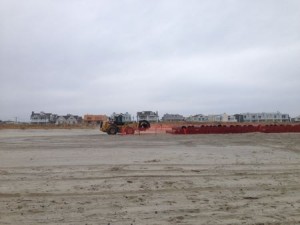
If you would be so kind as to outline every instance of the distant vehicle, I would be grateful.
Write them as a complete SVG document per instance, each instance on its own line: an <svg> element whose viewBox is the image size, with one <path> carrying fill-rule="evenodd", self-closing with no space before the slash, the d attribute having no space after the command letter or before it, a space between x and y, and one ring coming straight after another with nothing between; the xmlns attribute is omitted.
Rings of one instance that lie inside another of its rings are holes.
<svg viewBox="0 0 300 225"><path fill-rule="evenodd" d="M150 128L150 123L146 120L142 120L138 122L123 122L123 120L122 115L118 115L100 124L100 130L110 135L115 135L118 133L131 134L131 135L135 133L136 130L143 131L144 131Z"/></svg>

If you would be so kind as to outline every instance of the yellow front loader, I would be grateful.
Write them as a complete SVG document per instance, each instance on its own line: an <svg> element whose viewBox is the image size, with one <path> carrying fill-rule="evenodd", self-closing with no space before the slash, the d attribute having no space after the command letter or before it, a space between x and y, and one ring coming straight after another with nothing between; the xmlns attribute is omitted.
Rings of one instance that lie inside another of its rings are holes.
<svg viewBox="0 0 300 225"><path fill-rule="evenodd" d="M150 128L150 123L146 120L142 120L138 122L123 122L122 119L122 115L119 115L112 118L107 121L104 121L104 122L100 124L100 130L110 135L115 135L118 133L130 134L134 134L136 130L143 131L144 131Z"/></svg>

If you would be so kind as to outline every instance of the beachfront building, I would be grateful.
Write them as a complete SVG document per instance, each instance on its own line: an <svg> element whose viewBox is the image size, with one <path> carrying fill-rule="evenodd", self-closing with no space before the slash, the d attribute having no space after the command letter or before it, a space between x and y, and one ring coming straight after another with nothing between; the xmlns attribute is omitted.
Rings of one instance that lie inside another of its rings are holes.
<svg viewBox="0 0 300 225"><path fill-rule="evenodd" d="M59 125L60 124L66 124L71 125L78 124L82 122L82 117L80 117L76 115L66 114L68 115L62 116L58 116L58 117L55 124Z"/></svg>
<svg viewBox="0 0 300 225"><path fill-rule="evenodd" d="M43 112L37 113L36 114L33 110L32 113L30 117L30 120L32 124L40 124L55 123L58 116L57 114L47 113Z"/></svg>
<svg viewBox="0 0 300 225"><path fill-rule="evenodd" d="M131 114L127 113L129 112L124 113L120 113L118 114L114 112L111 116L111 118L117 117L120 116L122 117L122 122L131 122L132 120Z"/></svg>
<svg viewBox="0 0 300 225"><path fill-rule="evenodd" d="M187 117L186 120L186 121L193 122L237 122L237 121L234 115L229 115L225 113L224 114L208 115L199 114L192 116Z"/></svg>
<svg viewBox="0 0 300 225"><path fill-rule="evenodd" d="M213 115L208 115L208 121L211 122L237 122L237 121L234 115L229 115L225 113L221 114Z"/></svg>
<svg viewBox="0 0 300 225"><path fill-rule="evenodd" d="M208 117L208 122L222 122L223 118L222 115L210 115L206 116Z"/></svg>
<svg viewBox="0 0 300 225"><path fill-rule="evenodd" d="M283 114L279 112L271 113L266 113L262 112L264 113L243 113L238 115L241 115L243 118L243 122L288 122L290 121L290 117L289 114Z"/></svg>
<svg viewBox="0 0 300 225"><path fill-rule="evenodd" d="M235 114L234 116L237 121L237 122L241 123L244 122L244 116L241 114Z"/></svg>
<svg viewBox="0 0 300 225"><path fill-rule="evenodd" d="M237 122L237 121L234 115L227 115L228 117L228 121L226 122Z"/></svg>
<svg viewBox="0 0 300 225"><path fill-rule="evenodd" d="M186 120L186 121L191 122L208 122L208 116L206 116L202 114L198 114L196 115L192 115L187 117Z"/></svg>
<svg viewBox="0 0 300 225"><path fill-rule="evenodd" d="M148 111L144 111L140 112L137 112L137 121L146 120L150 122L157 122L159 121L159 117L158 112Z"/></svg>
<svg viewBox="0 0 300 225"><path fill-rule="evenodd" d="M293 122L300 122L300 115L292 119Z"/></svg>
<svg viewBox="0 0 300 225"><path fill-rule="evenodd" d="M185 117L181 115L177 114L170 114L166 113L168 114L164 114L163 118L162 116L162 121L176 122L177 121L184 121L185 119Z"/></svg>

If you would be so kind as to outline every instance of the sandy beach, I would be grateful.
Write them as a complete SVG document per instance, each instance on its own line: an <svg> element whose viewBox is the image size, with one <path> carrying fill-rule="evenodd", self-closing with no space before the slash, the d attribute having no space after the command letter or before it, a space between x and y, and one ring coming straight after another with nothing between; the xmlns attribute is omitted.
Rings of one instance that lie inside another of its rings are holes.
<svg viewBox="0 0 300 225"><path fill-rule="evenodd" d="M127 136L121 135L109 136L95 129L30 130L0 130L0 225L38 224L91 225L119 225L206 224L251 224L255 225L270 224L300 224L300 133L270 134L257 133L241 134L199 135L146 134Z"/></svg>

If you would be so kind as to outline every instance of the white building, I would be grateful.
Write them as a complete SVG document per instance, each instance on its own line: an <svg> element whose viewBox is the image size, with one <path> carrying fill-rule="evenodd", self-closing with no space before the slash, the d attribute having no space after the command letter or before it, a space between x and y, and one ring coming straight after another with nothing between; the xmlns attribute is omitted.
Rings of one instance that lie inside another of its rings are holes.
<svg viewBox="0 0 300 225"><path fill-rule="evenodd" d="M162 121L171 121L169 122L174 121L184 121L185 119L182 115L176 114L167 114L169 113L163 115L165 116L162 117Z"/></svg>
<svg viewBox="0 0 300 225"><path fill-rule="evenodd" d="M235 116L233 115L228 115L228 122L237 122L237 120Z"/></svg>
<svg viewBox="0 0 300 225"><path fill-rule="evenodd" d="M186 121L191 122L208 122L208 116L205 116L201 114L196 114L198 115L192 115L186 118Z"/></svg>
<svg viewBox="0 0 300 225"><path fill-rule="evenodd" d="M31 123L38 124L44 124L51 123L55 123L58 116L55 114L42 112L38 113L35 113L33 110L32 113L30 117Z"/></svg>
<svg viewBox="0 0 300 225"><path fill-rule="evenodd" d="M298 116L294 118L293 117L293 122L300 122L300 115Z"/></svg>
<svg viewBox="0 0 300 225"><path fill-rule="evenodd" d="M215 115L209 115L208 117L208 121L211 122L237 122L237 121L234 115L229 115L225 113L221 114Z"/></svg>
<svg viewBox="0 0 300 225"><path fill-rule="evenodd" d="M58 116L57 121L56 119L56 123L57 125L62 124L66 124L67 122L67 121L64 116Z"/></svg>
<svg viewBox="0 0 300 225"><path fill-rule="evenodd" d="M57 120L56 118L56 123L54 123L58 125L61 124L67 124L72 125L80 123L82 120L82 118L78 116L69 114L65 116L58 116Z"/></svg>
<svg viewBox="0 0 300 225"><path fill-rule="evenodd" d="M288 122L290 121L290 117L289 114L283 114L279 112L271 113L266 113L262 112L264 113L243 113L239 115L242 115L244 123L245 122Z"/></svg>
<svg viewBox="0 0 300 225"><path fill-rule="evenodd" d="M158 112L148 111L143 111L141 112L137 112L137 121L146 120L150 122L158 122L159 120Z"/></svg>
<svg viewBox="0 0 300 225"><path fill-rule="evenodd" d="M187 117L186 120L186 121L195 122L237 122L236 118L232 115L229 115L225 113L224 114L210 115L204 115L200 114L192 116Z"/></svg>
<svg viewBox="0 0 300 225"><path fill-rule="evenodd" d="M223 118L222 115L208 115L208 122L222 122ZM223 119L226 120L226 119L227 118Z"/></svg>
<svg viewBox="0 0 300 225"><path fill-rule="evenodd" d="M120 113L118 114L114 112L113 112L111 116L111 118L115 118L113 117L120 116L121 114L122 118L122 122L131 122L132 120L131 114L130 114L127 112L123 114L124 113Z"/></svg>

